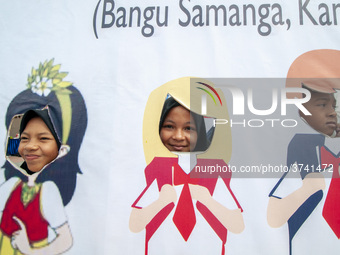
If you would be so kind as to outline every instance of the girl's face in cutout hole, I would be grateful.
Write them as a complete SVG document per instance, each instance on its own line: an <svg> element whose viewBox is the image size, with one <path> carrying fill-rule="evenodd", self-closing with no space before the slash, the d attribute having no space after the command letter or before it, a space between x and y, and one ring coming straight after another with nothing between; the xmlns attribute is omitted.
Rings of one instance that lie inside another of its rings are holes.
<svg viewBox="0 0 340 255"><path fill-rule="evenodd" d="M196 125L194 119L191 115L189 110L181 106L177 106L172 108L166 116L160 131L160 136L161 140L165 147L171 151L184 152L188 152L193 151L196 145L197 141L197 130Z"/></svg>
<svg viewBox="0 0 340 255"><path fill-rule="evenodd" d="M21 135L20 140L18 151L19 153L26 163L29 170L33 172L37 172L41 170L44 166L54 160L58 155L58 147L54 137L49 129L44 122L40 117L33 117L27 124Z"/></svg>

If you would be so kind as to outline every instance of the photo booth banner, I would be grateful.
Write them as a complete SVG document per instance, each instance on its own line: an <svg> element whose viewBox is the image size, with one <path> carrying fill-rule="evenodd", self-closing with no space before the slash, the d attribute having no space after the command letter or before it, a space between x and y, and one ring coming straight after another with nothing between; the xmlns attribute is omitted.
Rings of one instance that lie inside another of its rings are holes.
<svg viewBox="0 0 340 255"><path fill-rule="evenodd" d="M332 0L256 1L189 0L167 1L104 0L44 1L39 0L25 1L1 1L0 16L0 66L2 81L0 96L2 130L0 140L3 145L0 181L0 254L31 254L41 247L49 254L274 254L282 255L317 254L337 254L340 248L339 206L337 201L339 169L339 116L338 103L340 51L340 3ZM29 109L48 109L52 130L60 142L58 158L33 175L27 174L18 150L21 116ZM191 126L183 129L199 146L192 146L192 152L175 152L184 146L167 145L162 130L176 128L166 123L173 109L182 109Z"/></svg>

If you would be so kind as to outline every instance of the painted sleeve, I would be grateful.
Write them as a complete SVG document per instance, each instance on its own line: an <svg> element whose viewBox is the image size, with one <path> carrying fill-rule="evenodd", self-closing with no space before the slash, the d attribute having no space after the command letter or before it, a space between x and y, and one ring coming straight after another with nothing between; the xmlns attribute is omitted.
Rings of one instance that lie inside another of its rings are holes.
<svg viewBox="0 0 340 255"><path fill-rule="evenodd" d="M52 228L55 229L61 226L67 222L67 218L65 212L61 196L59 191L56 185L52 182L48 181L48 182L43 183L42 187L41 196L42 214Z"/></svg>
<svg viewBox="0 0 340 255"><path fill-rule="evenodd" d="M11 178L2 184L0 186L0 211L2 212L10 195L14 188L20 180L18 177L15 177Z"/></svg>
<svg viewBox="0 0 340 255"><path fill-rule="evenodd" d="M275 185L269 194L269 197L274 197L281 198L286 196L296 189L300 187L302 183L300 179L304 179L307 174L313 172L321 168L320 157L319 152L324 143L325 139L324 135L314 134L296 134L292 139L289 144L287 150L287 163L288 171L286 171Z"/></svg>
<svg viewBox="0 0 340 255"><path fill-rule="evenodd" d="M139 209L144 207L156 200L158 197L159 191L158 191L156 183L155 178L150 177L150 167L151 163L149 166L146 167L145 172L146 186L136 200L132 205L133 208L139 208Z"/></svg>
<svg viewBox="0 0 340 255"><path fill-rule="evenodd" d="M241 206L233 192L230 186L230 178L229 180L225 178L222 178L222 179L230 194L237 207L241 209L241 212L243 212L243 210Z"/></svg>
<svg viewBox="0 0 340 255"><path fill-rule="evenodd" d="M159 158L155 157L145 169L145 174L146 186L135 202L132 205L132 207L137 208L142 208L147 205L155 201L159 197L159 193L164 184L168 184L172 185L172 166L175 160L172 158Z"/></svg>
<svg viewBox="0 0 340 255"><path fill-rule="evenodd" d="M221 178L223 181L225 185L225 186L229 192L230 196L231 197L233 202L236 204L237 208L240 208L242 213L243 211L243 210L235 195L230 186L230 183L232 174L230 170L228 165L222 160L220 160L219 164L223 166L223 165L228 167L229 171L227 173L223 173L221 176ZM221 181L217 181L216 185L218 186L216 187L215 186L214 195L217 190L215 189L218 188L220 188L222 183L219 182ZM218 180L220 179L219 177ZM228 207L229 209L229 206Z"/></svg>

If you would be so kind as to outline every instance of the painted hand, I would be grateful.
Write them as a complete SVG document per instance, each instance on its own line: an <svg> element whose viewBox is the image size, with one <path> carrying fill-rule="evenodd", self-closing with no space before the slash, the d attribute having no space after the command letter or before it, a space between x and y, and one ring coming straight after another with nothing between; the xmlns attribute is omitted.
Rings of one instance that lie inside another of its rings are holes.
<svg viewBox="0 0 340 255"><path fill-rule="evenodd" d="M164 201L167 204L174 202L174 204L177 200L177 195L176 191L174 187L168 184L165 184L161 189L161 190L159 194L159 199L160 201Z"/></svg>
<svg viewBox="0 0 340 255"><path fill-rule="evenodd" d="M26 254L32 254L32 249L29 243L25 225L20 219L14 216L13 219L17 222L21 229L13 233L11 242L14 249L18 249L21 253Z"/></svg>
<svg viewBox="0 0 340 255"><path fill-rule="evenodd" d="M189 184L189 187L191 195L193 199L198 201L206 205L209 200L213 198L212 197L208 189L205 187L199 185Z"/></svg>

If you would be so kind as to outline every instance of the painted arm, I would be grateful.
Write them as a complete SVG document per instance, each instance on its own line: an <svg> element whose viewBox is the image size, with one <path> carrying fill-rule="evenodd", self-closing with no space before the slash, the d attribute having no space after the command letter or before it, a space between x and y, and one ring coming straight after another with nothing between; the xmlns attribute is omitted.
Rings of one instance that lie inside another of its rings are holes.
<svg viewBox="0 0 340 255"><path fill-rule="evenodd" d="M13 177L11 178L0 185L0 212L4 211L5 205L11 193L18 183L19 183L20 179L16 177Z"/></svg>
<svg viewBox="0 0 340 255"><path fill-rule="evenodd" d="M302 187L293 192L286 197L281 199L276 197L270 197L267 210L267 218L268 224L272 227L279 227L286 223L288 220L294 213L311 195L320 190L325 190L325 181L323 175L320 173L310 173L303 179L302 183Z"/></svg>
<svg viewBox="0 0 340 255"><path fill-rule="evenodd" d="M14 217L21 229L13 233L12 240L12 246L17 249L22 253L26 255L45 255L47 254L52 255L56 255L61 254L68 250L72 246L73 242L72 236L70 230L68 223L66 223L59 227L55 229L56 237L53 241L42 247L34 248L30 246L26 230L25 224L21 220L16 217Z"/></svg>
<svg viewBox="0 0 340 255"><path fill-rule="evenodd" d="M177 201L177 195L174 187L168 184L164 184L159 193L159 198L148 206L141 208L133 208L130 215L129 226L131 231L136 233L142 231L146 226L156 215L159 212L166 206L171 203Z"/></svg>
<svg viewBox="0 0 340 255"><path fill-rule="evenodd" d="M189 184L190 191L193 199L197 200L207 207L222 224L224 227L233 233L241 233L244 229L244 225L243 216L241 212L241 207L233 210L227 208L215 200L211 195L209 191L206 187L198 185Z"/></svg>

